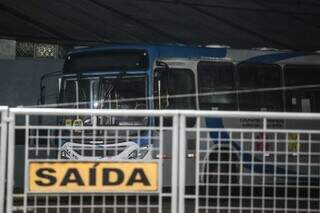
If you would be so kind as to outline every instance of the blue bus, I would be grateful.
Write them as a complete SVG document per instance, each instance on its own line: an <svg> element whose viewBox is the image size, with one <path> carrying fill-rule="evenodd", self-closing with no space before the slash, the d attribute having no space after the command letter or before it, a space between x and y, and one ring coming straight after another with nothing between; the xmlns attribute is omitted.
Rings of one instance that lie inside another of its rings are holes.
<svg viewBox="0 0 320 213"><path fill-rule="evenodd" d="M176 45L135 45L119 44L101 47L76 49L67 55L59 82L59 106L69 108L112 109L176 109L250 111L294 112L320 112L320 56L317 52L309 53L265 49L239 50L221 46L210 46L204 47ZM269 147L257 142L252 150L257 151L261 155L244 154L240 155L239 147L235 140L217 147L215 143L217 136L214 132L209 134L212 139L212 146L204 157L207 162L218 161L225 163L219 166L220 173L231 172L236 175L240 170L256 173L262 173L267 170L261 166L252 166L253 161L261 161L267 148L274 152L276 143L272 143ZM261 128L262 122L258 119L236 119L208 118L201 121L201 126L211 128ZM148 150L149 140L132 143L130 148L119 153L112 159L150 159L155 157ZM134 126L157 125L157 121L144 118L116 118L108 117L99 121L102 125L123 126ZM81 144L65 141L62 147L61 155L65 158L73 160L92 159L92 156L79 153L77 149L91 148L97 144ZM319 122L307 124L303 122L289 122L274 119L268 123L269 128L279 129L283 128L296 129L320 129ZM284 143L276 149L290 154L290 156L280 156L288 161L297 162L295 154L302 146L298 145L297 134L293 133L289 137L295 138L289 146ZM91 118L72 118L63 120L67 125L91 125ZM190 144L187 151L190 166L194 165L195 146ZM213 163L201 166L203 173L214 173L218 167ZM288 175L284 163L278 168L268 167L271 173L277 172ZM320 151L320 143L313 143L313 154L318 160ZM251 136L258 141L263 138L274 137L258 133ZM191 118L187 120L187 127L195 127L195 119ZM319 166L313 166L312 177L318 177ZM206 176L202 181L217 181L213 175ZM292 174L297 174L298 170L303 173L309 171L294 167ZM222 132L222 139L229 139L230 134ZM239 182L239 176L235 175L231 182ZM144 152L136 153L137 143ZM191 135L188 141L194 141L195 136ZM275 156L271 156L269 161L273 163ZM111 145L98 146L108 149ZM163 158L170 160L169 154ZM191 177L189 181L191 185L194 181ZM107 156L98 156L100 160ZM171 121L164 121L168 126ZM239 158L244 164L239 165ZM235 162L232 166L230 161Z"/></svg>

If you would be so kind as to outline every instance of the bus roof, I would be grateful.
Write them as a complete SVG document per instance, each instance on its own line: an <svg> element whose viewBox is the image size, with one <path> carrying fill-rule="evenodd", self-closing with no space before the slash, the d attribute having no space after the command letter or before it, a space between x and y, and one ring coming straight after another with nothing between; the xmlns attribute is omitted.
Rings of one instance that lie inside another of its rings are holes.
<svg viewBox="0 0 320 213"><path fill-rule="evenodd" d="M283 63L290 62L318 64L320 54L316 52L296 52L288 50L262 49L234 49L223 46L197 46L177 44L111 44L102 46L87 48L81 48L72 50L69 55L83 55L111 50L147 50L152 59L158 59L183 58L187 59L198 58L228 58L238 62L249 62L253 63L257 62L262 63Z"/></svg>
<svg viewBox="0 0 320 213"><path fill-rule="evenodd" d="M163 45L145 44L110 44L112 45L107 45L96 47L75 49L70 52L69 55L78 54L89 54L95 52L101 52L111 50L141 49L146 50L150 52L155 52L156 56L161 58L178 57L193 57L197 56L218 57L225 57L227 49L226 47L218 47L210 48L212 47L192 46L167 44Z"/></svg>

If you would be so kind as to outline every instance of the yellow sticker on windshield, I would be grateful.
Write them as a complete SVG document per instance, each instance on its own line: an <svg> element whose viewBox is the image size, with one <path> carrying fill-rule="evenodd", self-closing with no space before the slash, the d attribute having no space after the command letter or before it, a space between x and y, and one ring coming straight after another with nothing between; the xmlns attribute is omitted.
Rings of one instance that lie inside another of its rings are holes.
<svg viewBox="0 0 320 213"><path fill-rule="evenodd" d="M65 122L65 126L72 126L73 122L73 120L71 119L66 119Z"/></svg>
<svg viewBox="0 0 320 213"><path fill-rule="evenodd" d="M83 126L83 123L81 119L78 119L73 121L73 126L75 127L79 127Z"/></svg>
<svg viewBox="0 0 320 213"><path fill-rule="evenodd" d="M298 142L298 134L296 133L289 133L288 136L288 151L293 152L298 152L298 147L299 149Z"/></svg>

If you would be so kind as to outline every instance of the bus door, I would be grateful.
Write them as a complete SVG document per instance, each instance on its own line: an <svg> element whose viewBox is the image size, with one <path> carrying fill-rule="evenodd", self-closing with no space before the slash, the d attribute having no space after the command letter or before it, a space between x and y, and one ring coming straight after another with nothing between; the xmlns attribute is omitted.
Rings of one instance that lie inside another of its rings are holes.
<svg viewBox="0 0 320 213"><path fill-rule="evenodd" d="M154 78L154 103L155 109L196 109L195 84L195 79L193 71L184 67L182 68L173 68L166 67L162 68L156 68ZM194 162L191 160L194 159L195 143L195 134L186 134L187 142L187 156L193 156L193 158L188 158L187 164L190 170L194 170ZM169 160L172 156L172 147L170 142L172 137L172 131L164 131L163 138L163 142L169 142L163 144L164 153L162 157ZM186 123L187 127L191 127L195 126L196 120L195 118L187 118ZM162 125L167 126L172 126L172 119L168 117L164 117ZM194 175L186 179L186 184L190 185L194 184ZM171 164L170 161L164 161L164 166L170 169ZM159 125L159 119L156 119L156 125ZM170 180L170 177L164 179L165 181Z"/></svg>

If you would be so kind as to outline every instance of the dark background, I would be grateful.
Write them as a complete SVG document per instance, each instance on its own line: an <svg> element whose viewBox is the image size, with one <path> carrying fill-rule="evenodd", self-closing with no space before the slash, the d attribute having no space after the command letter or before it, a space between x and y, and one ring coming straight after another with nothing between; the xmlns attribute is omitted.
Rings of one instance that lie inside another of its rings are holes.
<svg viewBox="0 0 320 213"><path fill-rule="evenodd" d="M80 46L89 46L114 43L161 43L203 45L216 44L229 46L233 48L247 48L268 47L301 51L313 51L320 50L320 2L316 0L270 0L266 1L256 0L54 0L0 0L0 39L6 39L23 42L39 42L71 47ZM39 97L39 88L40 78L43 74L62 69L63 57L51 59L20 58L13 54L9 59L0 57L0 105L8 105L12 106L23 105L36 105ZM0 56L7 54L8 49L5 45L0 48Z"/></svg>
<svg viewBox="0 0 320 213"><path fill-rule="evenodd" d="M227 45L236 48L271 47L275 48L308 51L320 50L320 2L316 0L270 0L266 1L256 0L130 0L33 0L26 1L21 0L0 0L0 37L62 43L85 44L110 43L116 42L171 43L196 44L200 45L213 44Z"/></svg>

